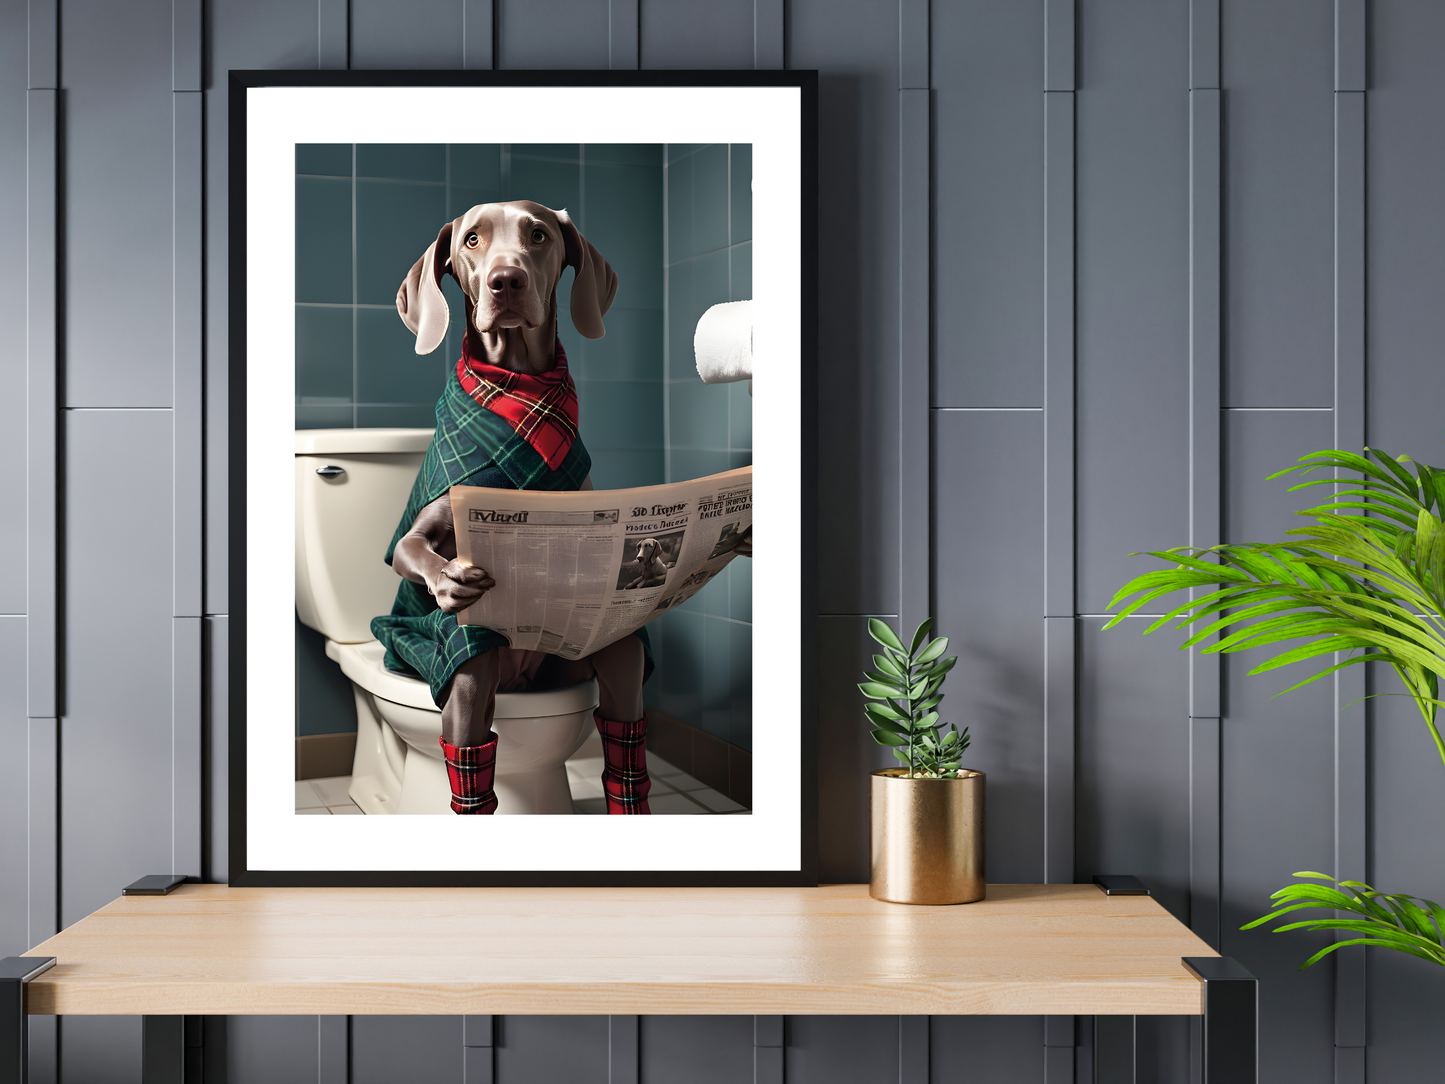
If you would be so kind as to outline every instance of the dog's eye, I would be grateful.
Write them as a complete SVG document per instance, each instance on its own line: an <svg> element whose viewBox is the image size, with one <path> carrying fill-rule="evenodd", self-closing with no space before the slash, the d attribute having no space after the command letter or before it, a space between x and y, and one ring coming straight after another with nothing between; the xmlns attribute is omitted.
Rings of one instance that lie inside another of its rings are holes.
<svg viewBox="0 0 1445 1084"><path fill-rule="evenodd" d="M464 242L467 248L476 248L479 242L479 238L476 232L469 232L466 236Z"/></svg>
<svg viewBox="0 0 1445 1084"><path fill-rule="evenodd" d="M531 239L534 244L540 244L546 241L547 235L542 229L538 228L532 231Z"/></svg>

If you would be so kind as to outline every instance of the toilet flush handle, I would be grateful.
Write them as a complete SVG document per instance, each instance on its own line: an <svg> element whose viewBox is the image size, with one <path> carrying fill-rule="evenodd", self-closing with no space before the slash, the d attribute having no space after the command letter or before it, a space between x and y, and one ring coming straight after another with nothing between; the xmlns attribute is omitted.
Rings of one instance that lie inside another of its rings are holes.
<svg viewBox="0 0 1445 1084"><path fill-rule="evenodd" d="M316 469L316 473L324 478L331 480L338 478L346 473L345 469L341 467L333 465L327 465Z"/></svg>

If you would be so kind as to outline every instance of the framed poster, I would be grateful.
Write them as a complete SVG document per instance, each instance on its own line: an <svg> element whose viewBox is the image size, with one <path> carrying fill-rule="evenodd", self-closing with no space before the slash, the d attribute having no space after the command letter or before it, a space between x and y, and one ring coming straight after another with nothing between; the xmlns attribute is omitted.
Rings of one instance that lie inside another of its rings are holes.
<svg viewBox="0 0 1445 1084"><path fill-rule="evenodd" d="M816 883L815 587L816 457L816 75L810 72L391 72L231 72L230 82L230 875L232 885L751 885Z"/></svg>

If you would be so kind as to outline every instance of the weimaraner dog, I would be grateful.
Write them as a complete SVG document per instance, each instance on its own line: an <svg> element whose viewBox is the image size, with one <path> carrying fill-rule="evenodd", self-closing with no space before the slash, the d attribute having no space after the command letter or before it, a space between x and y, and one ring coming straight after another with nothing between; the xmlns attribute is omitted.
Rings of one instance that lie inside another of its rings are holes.
<svg viewBox="0 0 1445 1084"><path fill-rule="evenodd" d="M416 353L428 354L442 343L451 317L439 282L446 273L456 278L464 297L470 351L487 362L520 373L544 373L555 367L556 292L564 267L574 268L570 313L578 333L596 339L604 334L603 316L617 293L617 274L562 210L553 210L530 201L477 205L446 225L410 271L397 294L397 308L405 324L416 336ZM400 575L426 587L444 613L459 613L497 583L491 572L458 560L449 499L444 495L425 506L394 551L393 567ZM496 691L504 676L511 685L520 674L533 678L546 657L541 653L499 649L474 656L457 669L441 699L443 738L453 746L476 746L489 739ZM550 681L567 685L596 675L600 690L600 711L608 720L642 719L643 650L639 641L630 635L575 663L551 657ZM591 489L590 476L581 487Z"/></svg>

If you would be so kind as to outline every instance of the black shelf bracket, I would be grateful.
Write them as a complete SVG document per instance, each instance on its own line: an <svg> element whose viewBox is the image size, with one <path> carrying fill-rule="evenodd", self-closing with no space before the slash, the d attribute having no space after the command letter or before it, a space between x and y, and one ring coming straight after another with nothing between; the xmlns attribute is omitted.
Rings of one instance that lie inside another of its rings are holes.
<svg viewBox="0 0 1445 1084"><path fill-rule="evenodd" d="M1093 876L1092 882L1107 895L1140 895L1147 896L1151 895L1150 890L1137 878L1131 875L1104 874Z"/></svg>
<svg viewBox="0 0 1445 1084"><path fill-rule="evenodd" d="M122 896L143 895L167 895L177 886L187 881L186 875L170 874L156 874L143 877L122 889Z"/></svg>
<svg viewBox="0 0 1445 1084"><path fill-rule="evenodd" d="M1231 957L1182 957L1184 965L1204 982L1204 1008L1202 1028L1202 1084L1258 1084L1258 982L1255 976Z"/></svg>
<svg viewBox="0 0 1445 1084"><path fill-rule="evenodd" d="M30 981L55 965L56 957L7 957L0 961L0 1084L25 1084L28 1078L28 1025L25 1004L25 986Z"/></svg>

